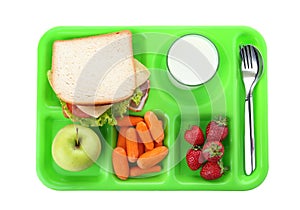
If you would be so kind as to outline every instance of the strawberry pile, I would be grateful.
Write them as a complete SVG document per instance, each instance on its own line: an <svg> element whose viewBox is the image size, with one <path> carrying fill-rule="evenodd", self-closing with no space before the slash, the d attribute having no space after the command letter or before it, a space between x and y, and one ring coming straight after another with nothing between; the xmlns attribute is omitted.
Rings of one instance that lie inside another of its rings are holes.
<svg viewBox="0 0 300 210"><path fill-rule="evenodd" d="M222 142L228 135L228 131L227 118L222 116L218 116L213 120L209 122L206 128L206 139L203 132L199 126L193 125L189 130L185 131L184 138L189 144L193 145L192 148L187 151L186 157L186 161L189 168L194 171L200 168L200 176L207 180L212 180L220 178L224 174L224 169L223 165L222 158L224 154L224 147Z"/></svg>

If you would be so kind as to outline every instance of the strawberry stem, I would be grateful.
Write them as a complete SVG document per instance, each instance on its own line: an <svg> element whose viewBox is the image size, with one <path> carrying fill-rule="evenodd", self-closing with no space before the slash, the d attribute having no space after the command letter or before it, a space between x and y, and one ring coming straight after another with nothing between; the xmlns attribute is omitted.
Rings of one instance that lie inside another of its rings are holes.
<svg viewBox="0 0 300 210"><path fill-rule="evenodd" d="M216 118L215 123L216 121L217 125L222 127L227 126L227 117L220 115L219 114Z"/></svg>

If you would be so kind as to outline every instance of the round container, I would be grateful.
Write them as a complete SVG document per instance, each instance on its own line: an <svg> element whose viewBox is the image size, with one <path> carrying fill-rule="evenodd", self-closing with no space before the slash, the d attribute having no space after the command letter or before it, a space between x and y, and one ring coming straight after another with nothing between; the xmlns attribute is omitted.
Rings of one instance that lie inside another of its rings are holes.
<svg viewBox="0 0 300 210"><path fill-rule="evenodd" d="M174 42L170 48L168 52L167 58L167 62L169 77L174 85L180 88L187 89L195 88L211 79L215 74L217 70L219 62L219 55L217 50L214 44L210 40L205 37L201 35L195 34L190 34L181 37Z"/></svg>

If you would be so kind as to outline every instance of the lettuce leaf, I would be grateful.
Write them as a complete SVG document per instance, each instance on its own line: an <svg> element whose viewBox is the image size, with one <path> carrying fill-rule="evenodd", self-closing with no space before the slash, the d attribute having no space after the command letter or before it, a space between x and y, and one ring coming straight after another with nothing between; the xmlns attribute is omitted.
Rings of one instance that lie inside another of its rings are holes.
<svg viewBox="0 0 300 210"><path fill-rule="evenodd" d="M88 118L81 118L74 115L72 113L68 108L66 102L60 100L61 105L63 110L66 114L73 122L77 122L84 126L100 126L100 127L106 124L113 126L117 124L117 121L115 117L123 117L126 113L128 110L131 100L133 100L137 105L140 103L142 96L142 92L138 87L132 97L128 99L118 103L113 104L113 106L97 118L92 117Z"/></svg>
<svg viewBox="0 0 300 210"><path fill-rule="evenodd" d="M112 126L116 125L117 123L117 121L113 115L112 116L111 109L110 109L108 110L99 117L97 119L97 124L98 126L102 126L106 124L108 124Z"/></svg>
<svg viewBox="0 0 300 210"><path fill-rule="evenodd" d="M131 97L131 99L136 105L137 107L139 105L143 96L143 93L140 88L137 88L135 91L134 95Z"/></svg>
<svg viewBox="0 0 300 210"><path fill-rule="evenodd" d="M112 114L110 109L108 110L99 117L97 118L89 117L91 118L81 118L76 116L72 114L68 108L66 103L65 102L60 100L60 102L64 111L69 117L73 122L79 122L81 125L86 126L100 126L100 127L106 124L112 125L113 126L117 124L117 122L115 118Z"/></svg>
<svg viewBox="0 0 300 210"><path fill-rule="evenodd" d="M113 116L118 116L123 117L126 112L127 112L130 105L131 100L132 101L137 105L139 105L141 101L143 94L143 92L139 89L141 88L137 88L134 93L132 97L128 99L118 103L113 104L112 108L112 112Z"/></svg>
<svg viewBox="0 0 300 210"><path fill-rule="evenodd" d="M130 99L126 99L128 100L125 100L121 102L113 104L113 106L111 108L113 116L118 116L123 117L124 115L128 110L130 102Z"/></svg>

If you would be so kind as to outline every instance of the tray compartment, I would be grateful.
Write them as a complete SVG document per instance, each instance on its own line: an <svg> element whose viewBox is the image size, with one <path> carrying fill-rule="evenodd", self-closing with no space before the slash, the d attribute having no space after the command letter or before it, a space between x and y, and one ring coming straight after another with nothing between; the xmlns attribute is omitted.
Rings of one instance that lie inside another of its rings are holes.
<svg viewBox="0 0 300 210"><path fill-rule="evenodd" d="M177 163L175 169L175 176L176 180L182 183L194 183L200 185L204 182L208 182L201 177L200 176L200 169L193 171L189 168L186 162L186 158L185 157L188 150L193 147L189 143L185 141L184 136L185 131L189 129L193 125L201 126L200 127L203 131L205 136L205 130L207 125L212 118L208 116L200 117L193 115L188 115L182 116L178 115L176 118L176 135L175 133L177 143L176 144L175 153L174 151L175 158ZM231 166L232 168L231 156L231 150L230 146L231 140L230 142L231 137L230 132L225 140L221 141L224 146L224 155L222 159L224 164L224 166L228 166L230 171ZM220 179L214 180L214 183L222 183L227 181L231 179L232 173L229 171L223 175Z"/></svg>
<svg viewBox="0 0 300 210"><path fill-rule="evenodd" d="M77 183L85 184L89 185L89 183L101 182L105 179L107 175L104 169L107 166L103 166L99 163L107 162L105 158L108 152L107 145L111 145L113 134L111 126L105 126L101 128L91 128L96 132L100 139L102 148L101 150L101 154L97 161L90 167L82 171L76 172L70 172L63 169L58 166L53 159L51 150L52 148L52 143L58 131L62 128L67 125L72 124L71 120L65 118L60 110L54 109L46 115L43 115L43 124L41 124L41 128L40 132L44 134L40 136L45 140L37 145L41 151L37 156L37 160L39 165L38 170L39 176L43 179L47 179L48 185L53 184L63 186L71 186L79 184Z"/></svg>
<svg viewBox="0 0 300 210"><path fill-rule="evenodd" d="M130 177L126 180L120 180L114 173L111 158L111 152L109 156L110 159L105 162L109 162L109 168L112 169L107 171L110 175L112 178L113 182L114 182L118 185L135 185L144 184L146 179L149 183L157 184L161 184L165 182L168 178L169 174L170 156L170 151L169 153L162 162L158 164L161 165L162 169L160 172L142 175L143 176L134 177ZM169 146L172 142L170 140L170 134L169 117L166 113L159 109L143 109L145 110L141 113L135 112L130 112L129 115L138 116L143 117L145 112L148 111L152 111L157 115L158 119L163 121L165 138L164 139L164 145L169 148ZM111 151L116 147L116 143L118 134L118 127L114 127L113 129L115 134L116 132L115 138L113 138L112 144ZM137 164L131 164L130 162L130 166L134 166Z"/></svg>

